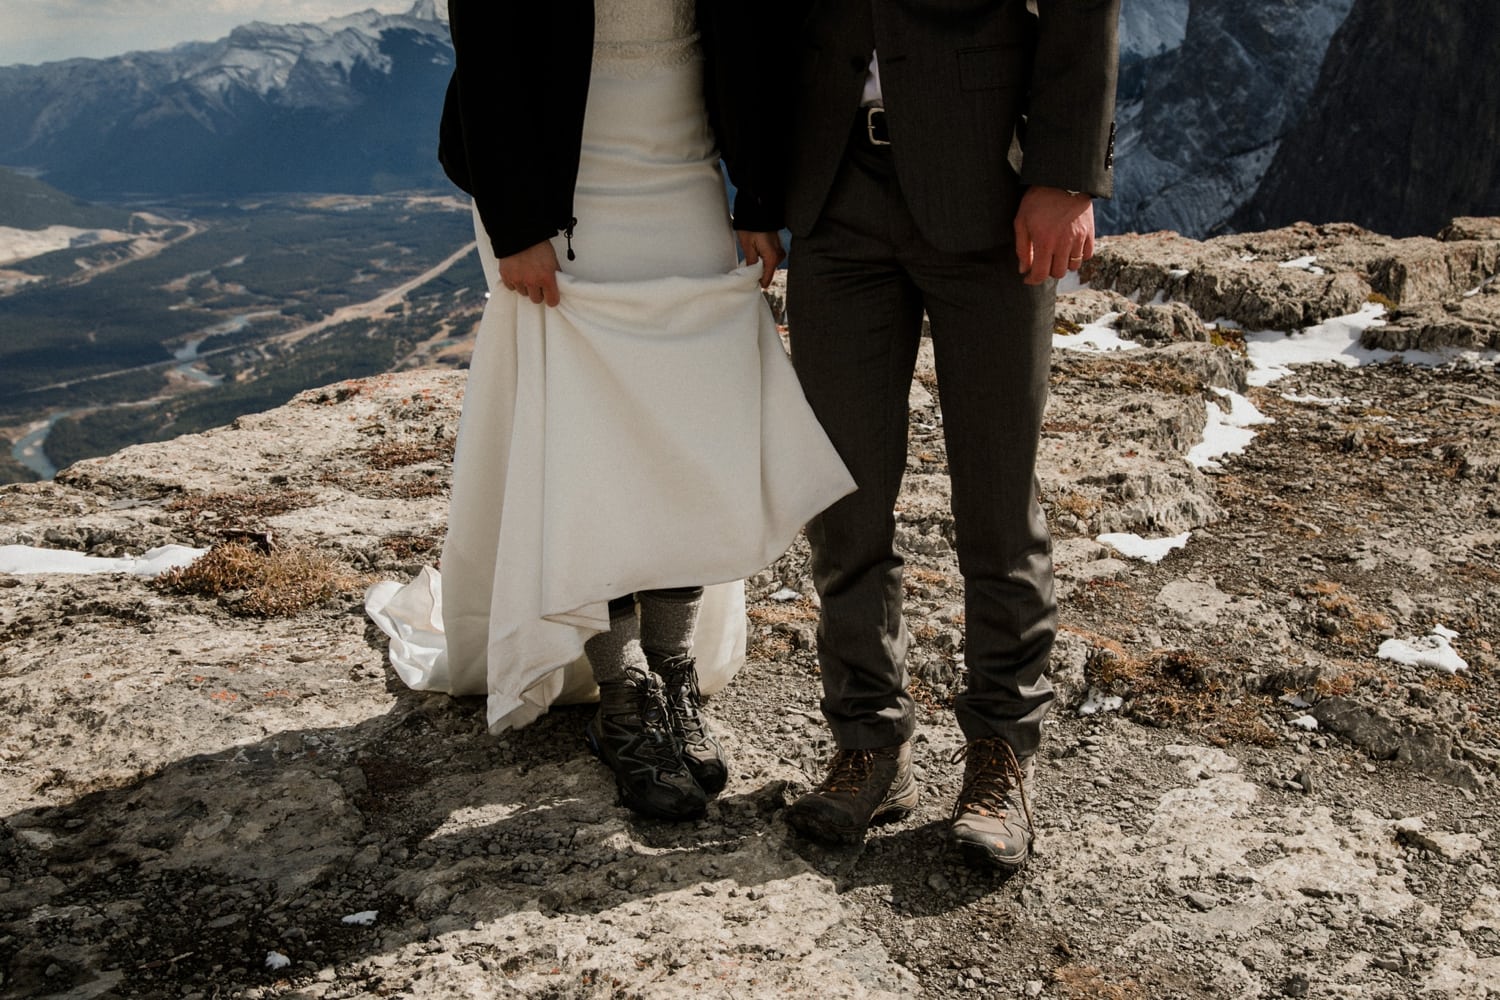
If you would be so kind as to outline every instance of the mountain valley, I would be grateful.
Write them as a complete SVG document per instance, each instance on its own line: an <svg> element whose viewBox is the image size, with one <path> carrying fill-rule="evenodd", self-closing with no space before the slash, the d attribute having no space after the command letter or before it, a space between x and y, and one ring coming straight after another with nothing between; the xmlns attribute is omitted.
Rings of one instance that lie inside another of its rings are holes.
<svg viewBox="0 0 1500 1000"><path fill-rule="evenodd" d="M472 252L472 225L466 204L454 197L412 193L392 196L275 196L229 202L182 199L139 207L122 230L89 230L71 246L4 265L0 275L0 444L9 439L10 462L0 465L0 482L34 478L82 458L225 423L244 413L269 408L312 386L428 362L457 365L468 357L462 344L483 301L483 280Z"/></svg>

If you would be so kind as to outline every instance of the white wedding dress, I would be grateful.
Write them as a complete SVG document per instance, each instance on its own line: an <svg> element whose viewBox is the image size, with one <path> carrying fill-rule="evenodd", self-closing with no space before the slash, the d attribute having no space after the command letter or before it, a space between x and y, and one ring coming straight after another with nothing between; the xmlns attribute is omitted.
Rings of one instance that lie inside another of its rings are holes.
<svg viewBox="0 0 1500 1000"><path fill-rule="evenodd" d="M391 662L404 682L415 689L488 695L487 718L492 731L525 725L553 704L597 697L582 642L608 626L608 600L644 589L707 585L694 645L703 693L721 690L744 661L745 617L742 579L781 556L804 522L855 486L805 402L757 283L759 268L737 268L724 187L702 100L702 63L691 0L597 0L594 53L575 202L574 262L558 238L561 304L550 310L503 289L489 242L475 215L479 248L491 295L481 320L460 422L442 574L428 568L408 585L376 584L366 597L369 614L391 637Z"/></svg>

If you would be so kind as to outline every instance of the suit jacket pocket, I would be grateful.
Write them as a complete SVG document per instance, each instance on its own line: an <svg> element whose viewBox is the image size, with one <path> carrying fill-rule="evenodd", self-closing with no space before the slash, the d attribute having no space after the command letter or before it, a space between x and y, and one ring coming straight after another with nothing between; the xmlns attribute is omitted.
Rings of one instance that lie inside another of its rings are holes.
<svg viewBox="0 0 1500 1000"><path fill-rule="evenodd" d="M958 50L957 56L961 89L968 91L997 89L1022 85L1026 74L1026 63L1024 51L1018 46L988 46Z"/></svg>

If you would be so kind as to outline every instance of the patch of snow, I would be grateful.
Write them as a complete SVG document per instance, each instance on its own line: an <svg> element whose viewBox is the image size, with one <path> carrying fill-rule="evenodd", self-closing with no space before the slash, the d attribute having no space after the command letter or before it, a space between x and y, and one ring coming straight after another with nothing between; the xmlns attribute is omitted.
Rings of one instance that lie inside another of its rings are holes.
<svg viewBox="0 0 1500 1000"><path fill-rule="evenodd" d="M365 926L370 926L374 924L378 917L378 911L372 910L368 910L346 915L342 918L341 922L346 925Z"/></svg>
<svg viewBox="0 0 1500 1000"><path fill-rule="evenodd" d="M1468 663L1452 648L1450 640L1457 637L1457 633L1440 625L1435 626L1431 635L1404 639L1389 639L1382 643L1377 652L1378 658L1389 660L1403 665L1431 667L1449 674L1468 671Z"/></svg>
<svg viewBox="0 0 1500 1000"><path fill-rule="evenodd" d="M1245 332L1246 349L1252 365L1247 381L1251 386L1265 386L1289 374L1291 365L1333 362L1352 368L1371 362L1376 353L1360 346L1360 337L1365 329L1384 324L1385 307L1371 302L1356 313L1334 318L1291 334L1275 331Z"/></svg>
<svg viewBox="0 0 1500 1000"><path fill-rule="evenodd" d="M52 573L76 574L125 573L132 575L154 577L170 569L187 566L209 550L177 545L167 545L148 550L141 557L109 558L87 556L78 552L21 545L0 545L0 573L18 575Z"/></svg>
<svg viewBox="0 0 1500 1000"><path fill-rule="evenodd" d="M1148 539L1134 533L1105 533L1097 536L1097 541L1110 546L1128 558L1136 558L1148 563L1157 563L1171 551L1186 546L1191 534L1190 530L1174 536Z"/></svg>
<svg viewBox="0 0 1500 1000"><path fill-rule="evenodd" d="M276 951L269 951L265 959L265 968L272 970L279 970L288 967L291 963L289 958L285 955Z"/></svg>
<svg viewBox="0 0 1500 1000"><path fill-rule="evenodd" d="M792 588L784 587L770 595L769 599L778 602L787 602L796 600L802 597L802 593Z"/></svg>
<svg viewBox="0 0 1500 1000"><path fill-rule="evenodd" d="M1310 715L1305 714L1290 720L1290 725L1310 732L1318 729L1319 725L1318 720Z"/></svg>
<svg viewBox="0 0 1500 1000"><path fill-rule="evenodd" d="M1277 265L1279 268L1304 270L1312 274L1326 274L1325 270L1315 264L1317 259L1314 254L1301 257L1281 262Z"/></svg>
<svg viewBox="0 0 1500 1000"><path fill-rule="evenodd" d="M1485 352L1450 350L1440 353L1417 351L1397 352L1363 347L1359 340L1366 329L1384 324L1385 307L1370 302L1360 310L1290 334L1274 331L1245 332L1245 343L1252 367L1247 379L1250 386L1265 386L1289 374L1292 365L1333 362L1349 368L1400 359L1410 364L1436 367L1465 359L1489 365L1500 359L1500 352Z"/></svg>
<svg viewBox="0 0 1500 1000"><path fill-rule="evenodd" d="M1123 705L1122 696L1106 695L1098 688L1090 688L1086 700L1078 707L1078 715L1086 716L1104 712L1118 711Z"/></svg>
<svg viewBox="0 0 1500 1000"><path fill-rule="evenodd" d="M1250 427L1273 423L1273 418L1265 417L1246 397L1226 389L1214 387L1214 391L1231 402L1227 413L1217 406L1207 406L1206 422L1202 440L1187 453L1186 460L1197 468L1216 470L1222 467L1217 459L1225 455L1242 453L1256 435Z"/></svg>
<svg viewBox="0 0 1500 1000"><path fill-rule="evenodd" d="M1105 314L1098 319L1082 327L1078 333L1063 335L1055 334L1053 338L1053 348L1060 350L1083 350L1093 352L1104 352L1128 350L1140 348L1140 344L1120 337L1112 325L1121 314L1112 312Z"/></svg>
<svg viewBox="0 0 1500 1000"><path fill-rule="evenodd" d="M1497 279L1500 279L1500 275L1495 275L1473 288L1462 293L1462 297L1467 298L1472 297L1479 294L1490 285L1495 283Z"/></svg>

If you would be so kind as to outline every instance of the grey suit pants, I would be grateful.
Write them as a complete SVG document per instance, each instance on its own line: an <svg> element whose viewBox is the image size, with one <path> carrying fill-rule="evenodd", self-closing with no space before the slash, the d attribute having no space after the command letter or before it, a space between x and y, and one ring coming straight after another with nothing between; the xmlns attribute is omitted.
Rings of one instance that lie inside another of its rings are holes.
<svg viewBox="0 0 1500 1000"><path fill-rule="evenodd" d="M956 717L967 739L1003 736L1020 757L1035 752L1053 691L1044 671L1056 631L1050 539L1037 496L1035 461L1048 384L1055 287L1023 285L1010 244L975 253L940 252L923 238L912 221L890 162L891 150L853 138L824 210L810 233L793 239L788 290L792 360L808 399L859 487L808 524L814 582L822 602L817 648L824 690L822 708L841 749L888 747L912 736L915 713L905 661L910 638L902 616L902 557L895 547L894 507L908 455L908 400L924 309L929 317L950 473L958 557L964 581L966 687L956 698Z"/></svg>

